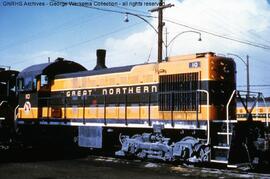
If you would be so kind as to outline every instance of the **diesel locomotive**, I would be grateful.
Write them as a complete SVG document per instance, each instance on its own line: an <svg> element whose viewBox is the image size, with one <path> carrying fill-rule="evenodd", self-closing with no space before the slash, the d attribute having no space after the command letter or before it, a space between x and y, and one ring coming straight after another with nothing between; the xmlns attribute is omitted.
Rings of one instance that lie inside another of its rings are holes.
<svg viewBox="0 0 270 179"><path fill-rule="evenodd" d="M240 121L236 121L236 69L233 59L219 56L211 52L182 56L171 57L160 63L149 63L119 67L107 68L105 62L106 51L101 49L97 51L97 66L92 70L88 71L78 63L60 58L53 62L30 66L19 73L17 78L18 106L15 118L18 130L28 140L40 141L45 138L52 140L58 139L75 142L81 147L94 148L104 148L108 150L115 150L116 156L133 156L141 158L159 159L165 161L176 161L196 163L211 162L226 164L231 167L236 167L242 164L252 165L269 161L265 156L269 156L269 134L263 122L255 122L251 119Z"/></svg>

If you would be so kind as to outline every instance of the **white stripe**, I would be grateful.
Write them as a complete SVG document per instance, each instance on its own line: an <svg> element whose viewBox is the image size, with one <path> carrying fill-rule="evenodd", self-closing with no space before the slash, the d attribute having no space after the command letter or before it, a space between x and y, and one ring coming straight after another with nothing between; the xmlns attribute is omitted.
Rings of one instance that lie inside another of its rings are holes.
<svg viewBox="0 0 270 179"><path fill-rule="evenodd" d="M166 124L158 122L153 122L151 126L148 125L148 123L140 124L129 124L127 125L123 124L109 123L106 125L103 123L85 123L85 124L81 122L57 122L49 121L51 122L43 121L38 122L42 125L55 125L74 126L92 126L109 127L134 128L153 128L153 124L164 124L164 128L167 129L190 129L201 130L205 130L207 129L206 125L200 125L200 128L197 128L196 125L192 125L176 124L173 126L170 124ZM18 121L18 124L24 124L24 122L22 121Z"/></svg>

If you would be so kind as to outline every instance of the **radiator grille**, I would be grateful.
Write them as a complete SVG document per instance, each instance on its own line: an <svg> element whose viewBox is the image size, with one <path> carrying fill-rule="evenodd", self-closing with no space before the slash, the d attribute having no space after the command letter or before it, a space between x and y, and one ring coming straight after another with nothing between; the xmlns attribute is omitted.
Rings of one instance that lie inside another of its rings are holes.
<svg viewBox="0 0 270 179"><path fill-rule="evenodd" d="M196 109L196 90L199 89L200 84L198 79L199 77L199 73L183 73L185 74L180 74L168 75L160 76L159 91L159 110L162 111L195 111Z"/></svg>

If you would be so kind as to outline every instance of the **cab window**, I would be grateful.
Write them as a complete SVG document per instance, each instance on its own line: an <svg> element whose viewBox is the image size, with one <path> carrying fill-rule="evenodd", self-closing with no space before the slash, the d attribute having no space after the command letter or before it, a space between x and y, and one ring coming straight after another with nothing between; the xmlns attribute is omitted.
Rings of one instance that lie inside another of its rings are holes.
<svg viewBox="0 0 270 179"><path fill-rule="evenodd" d="M6 96L7 90L7 83L5 82L0 82L0 96Z"/></svg>
<svg viewBox="0 0 270 179"><path fill-rule="evenodd" d="M17 89L20 91L24 90L25 91L29 91L33 90L37 88L37 81L34 77L34 80L33 77L29 76L31 77L27 77L19 79L18 78L17 85Z"/></svg>
<svg viewBox="0 0 270 179"><path fill-rule="evenodd" d="M48 83L48 79L47 75L41 75L41 87L46 86Z"/></svg>
<svg viewBox="0 0 270 179"><path fill-rule="evenodd" d="M35 79L37 78L33 79L33 81L32 85L33 89L37 89L37 79Z"/></svg>
<svg viewBox="0 0 270 179"><path fill-rule="evenodd" d="M33 81L32 77L26 77L24 80L24 90L32 90Z"/></svg>
<svg viewBox="0 0 270 179"><path fill-rule="evenodd" d="M17 89L19 90L23 90L24 88L24 83L23 79L18 79L17 84Z"/></svg>

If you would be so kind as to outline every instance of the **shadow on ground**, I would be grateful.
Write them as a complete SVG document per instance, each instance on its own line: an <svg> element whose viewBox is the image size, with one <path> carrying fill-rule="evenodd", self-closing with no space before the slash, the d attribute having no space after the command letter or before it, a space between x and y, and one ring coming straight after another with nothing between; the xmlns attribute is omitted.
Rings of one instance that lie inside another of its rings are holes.
<svg viewBox="0 0 270 179"><path fill-rule="evenodd" d="M4 163L17 162L24 162L22 163L29 162L52 161L59 160L69 160L83 158L89 155L89 150L73 147L19 147L21 148L15 147L17 148L12 148L8 149L0 150L0 165ZM99 152L95 152L93 153L97 153Z"/></svg>

